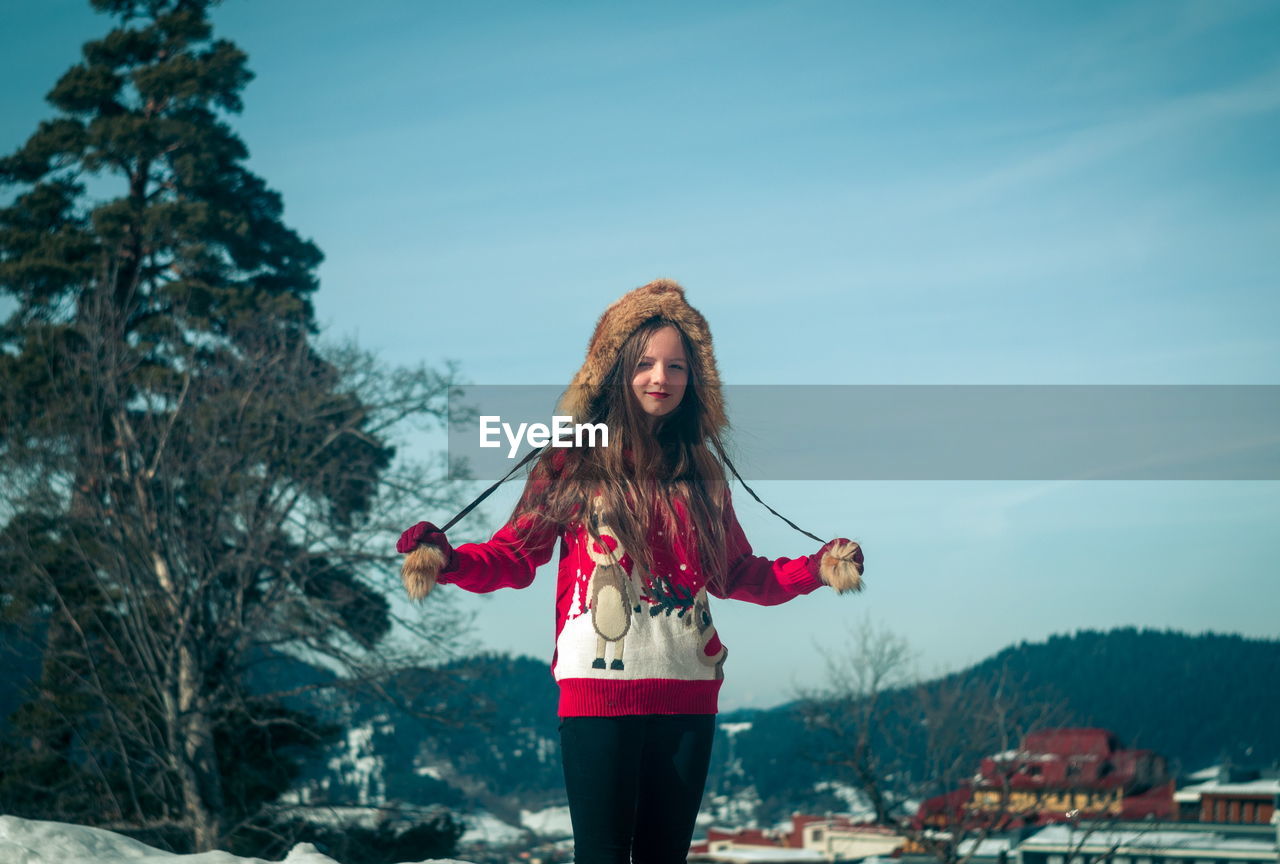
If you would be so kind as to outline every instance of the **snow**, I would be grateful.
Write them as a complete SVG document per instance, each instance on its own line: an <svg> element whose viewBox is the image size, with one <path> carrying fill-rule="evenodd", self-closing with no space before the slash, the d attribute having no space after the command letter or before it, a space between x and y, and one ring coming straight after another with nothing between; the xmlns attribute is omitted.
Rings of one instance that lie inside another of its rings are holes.
<svg viewBox="0 0 1280 864"><path fill-rule="evenodd" d="M522 810L520 820L523 826L541 837L551 839L572 837L572 828L568 805L562 805L545 808L539 811Z"/></svg>
<svg viewBox="0 0 1280 864"><path fill-rule="evenodd" d="M1008 750L988 757L996 762L1020 761L1031 762L1047 762L1058 761L1062 758L1060 754L1053 753L1035 752L1020 750Z"/></svg>
<svg viewBox="0 0 1280 864"><path fill-rule="evenodd" d="M1192 803L1199 802L1205 794L1233 795L1238 796L1263 796L1272 797L1280 795L1280 779L1262 779L1258 780L1233 783L1222 783L1212 781L1184 787L1175 792L1174 800L1180 803Z"/></svg>
<svg viewBox="0 0 1280 864"><path fill-rule="evenodd" d="M102 829L56 822L32 820L11 816L0 816L0 860L7 864L130 864L269 864L264 859L240 857L219 850L181 856L153 848L131 838ZM287 864L340 864L333 859L321 853L311 843L301 843L294 847L283 860ZM431 862L404 862L404 864L467 864L455 859L432 859Z"/></svg>
<svg viewBox="0 0 1280 864"><path fill-rule="evenodd" d="M862 790L854 786L837 781L820 781L813 786L817 792L828 791L844 802L847 808L847 814L852 821L860 821L874 818L876 814L874 807L868 800Z"/></svg>
<svg viewBox="0 0 1280 864"><path fill-rule="evenodd" d="M1228 837L1221 833L1163 828L1148 830L1114 830L1098 829L1090 833L1087 827L1073 829L1070 825L1052 825L1044 828L1023 842L1023 847L1055 847L1069 845L1073 848L1124 847L1147 849L1225 851L1247 852L1262 851L1275 855L1276 845L1274 840Z"/></svg>
<svg viewBox="0 0 1280 864"><path fill-rule="evenodd" d="M1174 795L1174 800L1179 803L1191 803L1200 801L1202 792L1199 786L1194 787L1188 787L1176 791Z"/></svg>
<svg viewBox="0 0 1280 864"><path fill-rule="evenodd" d="M479 843L497 846L518 842L527 838L527 833L532 833L543 839L554 840L572 837L572 830L568 805L548 807L538 811L522 810L520 816L521 826L513 826L487 811L482 810L467 814L462 818L467 828L459 842L464 845Z"/></svg>
<svg viewBox="0 0 1280 864"><path fill-rule="evenodd" d="M786 861L805 862L824 862L828 860L821 852L792 848L779 847L770 849L760 848L753 849L743 848L736 848L724 851L704 853L712 860L727 862L780 862ZM701 852L698 857L703 857Z"/></svg>
<svg viewBox="0 0 1280 864"><path fill-rule="evenodd" d="M761 801L759 794L754 786L748 786L731 794L709 794L704 797L703 805L696 819L696 824L704 828L716 825L731 825L750 828L756 827L756 813Z"/></svg>
<svg viewBox="0 0 1280 864"><path fill-rule="evenodd" d="M1009 838L999 837L989 837L979 841L975 838L961 841L957 847L957 853L962 856L967 855L972 855L977 858L996 858L1002 853L1012 852L1012 843Z"/></svg>
<svg viewBox="0 0 1280 864"><path fill-rule="evenodd" d="M460 844L486 843L492 845L503 845L513 843L524 837L525 833L522 828L512 826L487 811L479 811L467 814L462 818L468 828L459 840Z"/></svg>
<svg viewBox="0 0 1280 864"><path fill-rule="evenodd" d="M725 722L719 724L719 729L723 731L726 735L732 736L752 728L752 723L749 721L741 722Z"/></svg>
<svg viewBox="0 0 1280 864"><path fill-rule="evenodd" d="M1184 787L1175 793L1175 801L1198 801L1204 793L1235 795L1265 795L1269 796L1280 795L1280 779L1264 778L1255 780L1230 783L1221 783L1215 780Z"/></svg>
<svg viewBox="0 0 1280 864"><path fill-rule="evenodd" d="M375 742L375 723L385 724L386 716L380 716L347 730L346 747L329 761L329 768L356 786L357 802L362 805L371 805L384 799L386 789L383 760L377 753Z"/></svg>
<svg viewBox="0 0 1280 864"><path fill-rule="evenodd" d="M428 818L439 811L433 807L413 807L405 805L393 807L358 806L352 805L297 805L278 810L281 815L300 818L310 823L339 827L360 827L368 829L375 829L392 821L401 822L414 820L420 817Z"/></svg>

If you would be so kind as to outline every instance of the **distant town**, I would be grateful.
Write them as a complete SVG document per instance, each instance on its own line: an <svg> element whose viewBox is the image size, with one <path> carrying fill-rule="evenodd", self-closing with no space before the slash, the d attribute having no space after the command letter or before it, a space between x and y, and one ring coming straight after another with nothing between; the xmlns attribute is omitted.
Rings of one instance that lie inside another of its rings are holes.
<svg viewBox="0 0 1280 864"><path fill-rule="evenodd" d="M1221 764L1181 777L1172 775L1166 757L1150 750L1126 748L1113 732L1098 728L1053 728L1027 734L1017 749L992 754L974 766L970 782L950 792L918 803L907 820L884 825L873 809L855 813L794 813L788 825L770 829L715 824L690 849L689 862L772 864L776 862L877 862L887 859L948 864L1224 864L1280 861L1280 767Z"/></svg>

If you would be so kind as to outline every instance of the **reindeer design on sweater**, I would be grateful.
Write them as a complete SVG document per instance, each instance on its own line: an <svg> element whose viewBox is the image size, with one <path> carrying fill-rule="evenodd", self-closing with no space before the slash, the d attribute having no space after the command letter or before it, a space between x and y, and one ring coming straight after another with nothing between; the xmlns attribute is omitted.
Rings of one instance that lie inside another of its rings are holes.
<svg viewBox="0 0 1280 864"><path fill-rule="evenodd" d="M631 627L633 606L639 606L630 575L620 562L627 553L621 542L603 517L603 498L597 498L591 521L599 540L589 539L586 545L587 554L595 564L588 587L588 593L592 624L597 636L595 657L591 668L606 669L605 653L608 642L614 644L614 657L607 667L613 670L624 670L625 638Z"/></svg>

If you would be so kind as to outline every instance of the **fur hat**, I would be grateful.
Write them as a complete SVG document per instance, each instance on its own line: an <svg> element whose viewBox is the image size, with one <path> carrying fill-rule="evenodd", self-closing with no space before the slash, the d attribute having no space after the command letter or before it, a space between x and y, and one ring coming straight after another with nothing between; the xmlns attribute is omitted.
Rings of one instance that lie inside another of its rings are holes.
<svg viewBox="0 0 1280 864"><path fill-rule="evenodd" d="M702 377L694 382L706 412L706 419L712 428L723 430L728 424L718 372L714 357L711 333L705 318L686 301L683 287L670 279L658 279L627 293L608 307L599 319L588 346L586 359L562 397L557 413L581 421L586 418L590 404L598 395L625 341L645 321L657 316L672 321L684 334L697 356Z"/></svg>

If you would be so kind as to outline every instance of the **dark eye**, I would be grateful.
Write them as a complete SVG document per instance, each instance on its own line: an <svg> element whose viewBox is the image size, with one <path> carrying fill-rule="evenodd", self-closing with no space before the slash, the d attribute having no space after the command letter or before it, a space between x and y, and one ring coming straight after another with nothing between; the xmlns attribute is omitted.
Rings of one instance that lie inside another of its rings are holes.
<svg viewBox="0 0 1280 864"><path fill-rule="evenodd" d="M708 612L702 612L702 622L704 627L711 625L711 618Z"/></svg>

